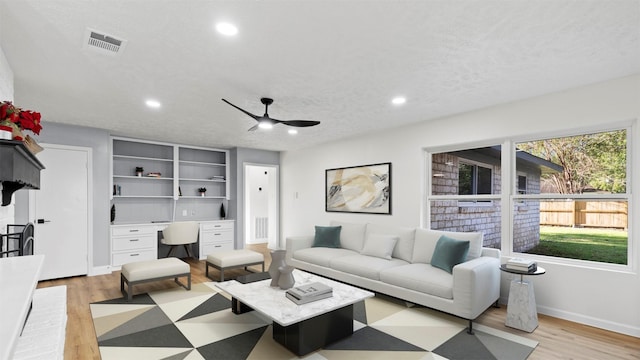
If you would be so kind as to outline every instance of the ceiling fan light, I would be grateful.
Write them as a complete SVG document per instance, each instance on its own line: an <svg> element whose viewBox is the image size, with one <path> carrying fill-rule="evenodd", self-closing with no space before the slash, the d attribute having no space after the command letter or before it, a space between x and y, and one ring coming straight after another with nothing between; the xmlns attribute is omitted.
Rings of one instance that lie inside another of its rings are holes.
<svg viewBox="0 0 640 360"><path fill-rule="evenodd" d="M273 124L269 122L265 121L260 121L258 125L260 129L271 129L273 126Z"/></svg>

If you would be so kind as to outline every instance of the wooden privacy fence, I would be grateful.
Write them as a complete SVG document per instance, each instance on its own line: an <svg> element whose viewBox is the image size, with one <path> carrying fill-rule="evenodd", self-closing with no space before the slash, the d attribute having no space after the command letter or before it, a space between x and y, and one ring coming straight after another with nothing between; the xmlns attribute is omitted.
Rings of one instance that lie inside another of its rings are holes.
<svg viewBox="0 0 640 360"><path fill-rule="evenodd" d="M626 201L540 201L540 225L582 227L590 227L613 228L626 229L628 225L628 205Z"/></svg>

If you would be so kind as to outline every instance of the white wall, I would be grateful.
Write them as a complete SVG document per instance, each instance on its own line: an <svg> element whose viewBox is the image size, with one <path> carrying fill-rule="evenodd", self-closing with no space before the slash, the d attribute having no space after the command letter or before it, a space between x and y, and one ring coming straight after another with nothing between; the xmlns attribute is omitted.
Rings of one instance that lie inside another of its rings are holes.
<svg viewBox="0 0 640 360"><path fill-rule="evenodd" d="M14 91L14 86L13 73L11 67L10 67L1 47L0 48L0 101L13 101ZM6 233L6 224L14 224L14 201L9 206L0 206L0 233ZM0 183L0 190L2 189L2 185Z"/></svg>
<svg viewBox="0 0 640 360"><path fill-rule="evenodd" d="M501 139L551 131L581 129L640 119L640 74L633 76L553 94L448 117L397 129L281 154L281 237L313 233L313 225L327 225L331 219L355 222L374 222L416 227L421 225L424 175L423 149L462 143L486 144L489 139L499 143ZM640 260L640 228L631 235L631 241L633 272L611 271L543 262L539 264L547 269L547 274L529 279L534 282L538 309L543 313L640 337L640 276L637 271ZM392 215L325 213L324 208L324 178L326 169L375 163L392 162ZM632 169L640 169L640 135L636 125L635 141L632 156ZM630 224L639 225L640 212L631 210ZM502 299L508 295L508 281L506 273L502 283ZM640 189L640 174L633 173L632 188ZM639 191L633 195L633 204L640 204ZM508 248L503 241L503 248Z"/></svg>

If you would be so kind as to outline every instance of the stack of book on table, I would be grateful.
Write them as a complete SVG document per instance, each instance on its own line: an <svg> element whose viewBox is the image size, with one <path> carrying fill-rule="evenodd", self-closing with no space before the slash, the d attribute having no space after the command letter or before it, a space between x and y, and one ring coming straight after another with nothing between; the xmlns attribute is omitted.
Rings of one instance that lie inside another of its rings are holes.
<svg viewBox="0 0 640 360"><path fill-rule="evenodd" d="M328 286L318 282L311 283L292 288L286 291L286 297L298 305L307 303L327 298L332 296L332 288Z"/></svg>
<svg viewBox="0 0 640 360"><path fill-rule="evenodd" d="M535 272L537 269L537 265L536 261L519 258L513 258L508 260L506 264L506 268L511 270L515 270L525 272Z"/></svg>

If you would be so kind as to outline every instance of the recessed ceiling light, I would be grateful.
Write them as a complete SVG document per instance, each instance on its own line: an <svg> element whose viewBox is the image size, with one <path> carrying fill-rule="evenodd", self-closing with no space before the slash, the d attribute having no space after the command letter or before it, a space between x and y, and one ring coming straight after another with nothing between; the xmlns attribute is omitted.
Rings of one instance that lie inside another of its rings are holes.
<svg viewBox="0 0 640 360"><path fill-rule="evenodd" d="M161 107L161 103L159 101L151 99L145 101L146 106L150 107L148 108L152 108L156 109Z"/></svg>
<svg viewBox="0 0 640 360"><path fill-rule="evenodd" d="M401 105L407 102L405 97L400 97L400 96L392 99L392 103L395 105Z"/></svg>
<svg viewBox="0 0 640 360"><path fill-rule="evenodd" d="M298 133L299 132L295 129L289 129L288 132L289 134L294 135Z"/></svg>
<svg viewBox="0 0 640 360"><path fill-rule="evenodd" d="M227 36L233 36L237 34L238 32L238 28L234 25L230 23L222 22L217 24L216 25L216 30L220 33Z"/></svg>

